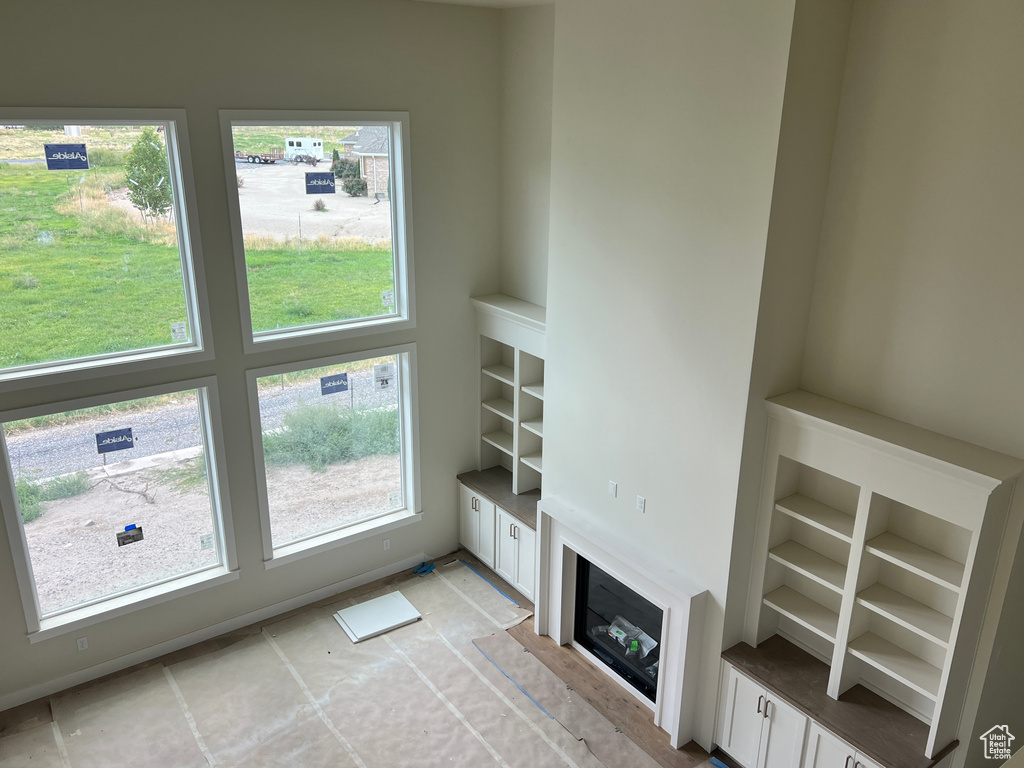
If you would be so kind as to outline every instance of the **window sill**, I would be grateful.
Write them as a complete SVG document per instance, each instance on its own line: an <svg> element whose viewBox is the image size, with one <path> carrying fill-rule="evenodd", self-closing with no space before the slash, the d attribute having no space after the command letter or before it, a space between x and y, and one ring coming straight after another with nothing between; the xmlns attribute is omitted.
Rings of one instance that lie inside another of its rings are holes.
<svg viewBox="0 0 1024 768"><path fill-rule="evenodd" d="M307 557L334 549L417 522L422 518L421 514L406 509L394 512L324 534L275 548L273 558L264 562L265 569L269 569Z"/></svg>
<svg viewBox="0 0 1024 768"><path fill-rule="evenodd" d="M43 619L39 623L39 629L28 636L31 644L79 630L122 615L165 602L202 590L239 579L239 573L222 567L216 567L96 603Z"/></svg>
<svg viewBox="0 0 1024 768"><path fill-rule="evenodd" d="M299 344L320 343L378 333L391 332L415 328L416 324L413 318L406 314L399 313L356 321L351 321L252 333L243 338L243 343L246 353L274 349L289 348Z"/></svg>

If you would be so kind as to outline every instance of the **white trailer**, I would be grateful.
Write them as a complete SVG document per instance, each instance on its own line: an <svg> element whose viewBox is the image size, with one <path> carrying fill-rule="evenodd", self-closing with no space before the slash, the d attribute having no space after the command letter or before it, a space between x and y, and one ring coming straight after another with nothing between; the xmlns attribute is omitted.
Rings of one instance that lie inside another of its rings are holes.
<svg viewBox="0 0 1024 768"><path fill-rule="evenodd" d="M304 162L314 165L320 160L325 159L322 140L312 137L288 137L285 141L285 159L295 162Z"/></svg>

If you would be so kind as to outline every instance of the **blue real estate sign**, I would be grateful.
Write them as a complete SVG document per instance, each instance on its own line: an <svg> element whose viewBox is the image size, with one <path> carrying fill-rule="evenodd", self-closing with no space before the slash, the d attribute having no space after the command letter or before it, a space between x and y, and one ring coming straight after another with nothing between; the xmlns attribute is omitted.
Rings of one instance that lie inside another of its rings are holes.
<svg viewBox="0 0 1024 768"><path fill-rule="evenodd" d="M89 166L87 152L85 144L44 144L47 170L88 170Z"/></svg>
<svg viewBox="0 0 1024 768"><path fill-rule="evenodd" d="M322 396L339 392L343 392L348 390L348 377L347 372L335 375L320 378L321 392Z"/></svg>
<svg viewBox="0 0 1024 768"><path fill-rule="evenodd" d="M306 180L306 194L335 194L335 175L331 172L308 172L305 174Z"/></svg>
<svg viewBox="0 0 1024 768"><path fill-rule="evenodd" d="M134 440L131 428L111 430L111 431L96 433L97 453L102 454L122 450L129 449L134 447Z"/></svg>

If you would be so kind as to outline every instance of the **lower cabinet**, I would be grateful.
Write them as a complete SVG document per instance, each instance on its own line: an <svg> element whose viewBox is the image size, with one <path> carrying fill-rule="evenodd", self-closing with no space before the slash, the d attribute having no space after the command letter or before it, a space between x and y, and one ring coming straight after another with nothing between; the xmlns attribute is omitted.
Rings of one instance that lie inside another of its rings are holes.
<svg viewBox="0 0 1024 768"><path fill-rule="evenodd" d="M535 548L535 532L525 526L517 519L501 508L497 508L497 541L494 570L526 597L532 601L534 592Z"/></svg>
<svg viewBox="0 0 1024 768"><path fill-rule="evenodd" d="M806 758L802 768L882 768L882 766L864 756L847 743L816 723L811 722L809 731Z"/></svg>
<svg viewBox="0 0 1024 768"><path fill-rule="evenodd" d="M773 693L741 673L729 664L724 664L721 695L722 707L719 719L717 738L720 748L746 768L794 768L800 765L809 719L798 710L780 699Z"/></svg>
<svg viewBox="0 0 1024 768"><path fill-rule="evenodd" d="M531 602L534 598L536 554L536 535L534 530L494 501L465 483L459 482L459 541L463 546L496 572ZM470 473L477 477L483 473Z"/></svg>
<svg viewBox="0 0 1024 768"><path fill-rule="evenodd" d="M459 499L460 503L460 543L489 567L494 568L495 540L495 507L494 503L460 483Z"/></svg>

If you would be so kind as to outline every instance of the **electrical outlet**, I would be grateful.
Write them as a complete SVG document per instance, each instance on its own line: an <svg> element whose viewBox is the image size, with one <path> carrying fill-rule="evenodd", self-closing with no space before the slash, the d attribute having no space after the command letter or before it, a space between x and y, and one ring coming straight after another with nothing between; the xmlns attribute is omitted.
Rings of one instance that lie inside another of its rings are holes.
<svg viewBox="0 0 1024 768"><path fill-rule="evenodd" d="M390 548L390 540L389 538L385 538L384 540L383 538L383 550L387 552Z"/></svg>
<svg viewBox="0 0 1024 768"><path fill-rule="evenodd" d="M77 639L77 647L78 651L83 651L89 649L89 643L87 637L81 637Z"/></svg>
<svg viewBox="0 0 1024 768"><path fill-rule="evenodd" d="M636 510L644 514L645 510L646 501L645 497L638 495L636 498Z"/></svg>
<svg viewBox="0 0 1024 768"><path fill-rule="evenodd" d="M617 497L617 483L613 481L609 481L608 486L608 494L613 498Z"/></svg>

